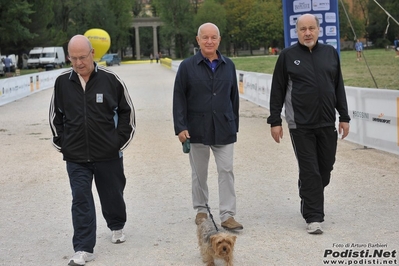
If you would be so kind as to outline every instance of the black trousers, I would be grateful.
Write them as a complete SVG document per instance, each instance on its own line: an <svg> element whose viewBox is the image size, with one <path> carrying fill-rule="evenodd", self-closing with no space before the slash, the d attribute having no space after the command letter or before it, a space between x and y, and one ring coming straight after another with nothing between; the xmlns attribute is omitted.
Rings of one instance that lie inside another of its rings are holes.
<svg viewBox="0 0 399 266"><path fill-rule="evenodd" d="M299 191L299 195L301 199L301 214L307 223L314 222L324 222L324 188L329 184L332 170L335 162L335 158L337 147L337 131L335 127L323 127L314 129L290 129L291 142L298 162L299 172L299 179L298 183Z"/></svg>
<svg viewBox="0 0 399 266"><path fill-rule="evenodd" d="M92 192L92 182L94 178L101 205L102 213L106 221L108 227L112 230L118 230L124 227L126 220L126 208L123 196L126 180L123 168L123 158L109 161L90 163L80 163L66 162L72 193L72 219L74 231L73 240L73 245L75 252L80 251L93 252L96 241L96 220L95 205Z"/></svg>

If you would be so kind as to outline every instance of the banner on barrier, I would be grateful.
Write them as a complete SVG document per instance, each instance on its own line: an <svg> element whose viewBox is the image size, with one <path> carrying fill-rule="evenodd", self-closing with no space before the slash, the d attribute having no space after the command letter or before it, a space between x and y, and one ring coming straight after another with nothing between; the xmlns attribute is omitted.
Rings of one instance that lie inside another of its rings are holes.
<svg viewBox="0 0 399 266"><path fill-rule="evenodd" d="M349 140L362 145L379 149L399 154L399 128L398 117L399 113L398 106L399 91L382 89L371 89L351 87L346 87L346 91L348 102L349 113L352 119L351 124L350 133L347 138Z"/></svg>
<svg viewBox="0 0 399 266"><path fill-rule="evenodd" d="M55 80L61 72L65 71L65 69L55 70L35 73L33 74L7 78L0 80L0 106L19 99L41 90L52 88L54 85Z"/></svg>

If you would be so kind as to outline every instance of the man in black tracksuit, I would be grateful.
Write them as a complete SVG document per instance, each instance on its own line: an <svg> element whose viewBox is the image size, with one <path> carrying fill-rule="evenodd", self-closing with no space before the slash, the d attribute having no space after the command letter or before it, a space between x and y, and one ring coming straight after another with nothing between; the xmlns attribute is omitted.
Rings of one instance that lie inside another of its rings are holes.
<svg viewBox="0 0 399 266"><path fill-rule="evenodd" d="M288 124L292 143L299 167L299 192L301 200L301 213L307 224L307 231L311 234L319 234L323 232L320 223L324 221L324 188L330 183L330 174L334 165L337 146L337 131L335 127L336 115L336 109L339 114L339 134L342 134L342 139L348 135L350 118L348 114L346 95L341 72L339 56L336 50L332 46L319 43L318 38L320 27L317 17L310 14L305 14L298 18L297 23L298 43L284 49L277 60L273 76L270 100L270 115L267 120L271 127L271 135L278 144L283 136L281 113L283 105L285 106L285 118Z"/></svg>
<svg viewBox="0 0 399 266"><path fill-rule="evenodd" d="M102 213L112 234L111 243L121 243L125 241L123 230L126 220L126 208L123 196L126 180L123 167L123 152L132 140L135 129L135 112L128 90L123 81L114 73L108 69L97 65L93 60L94 50L88 38L82 35L76 35L70 41L68 45L69 58L72 64L72 68L64 72L56 79L49 112L49 121L53 136L53 144L56 149L61 152L66 163L72 194L72 220L74 229L73 246L76 253L69 261L69 265L85 265L86 262L94 259L93 251L96 241L96 216L92 190L92 183L94 178L101 205Z"/></svg>

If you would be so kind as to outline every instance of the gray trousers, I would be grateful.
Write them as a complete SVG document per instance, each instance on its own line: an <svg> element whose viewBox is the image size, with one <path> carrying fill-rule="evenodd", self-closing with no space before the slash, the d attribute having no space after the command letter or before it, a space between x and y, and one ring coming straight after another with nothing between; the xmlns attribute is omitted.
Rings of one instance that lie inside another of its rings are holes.
<svg viewBox="0 0 399 266"><path fill-rule="evenodd" d="M213 145L193 144L192 142L189 155L192 172L192 192L193 208L201 213L208 213L206 206L208 203L209 194L207 182L208 176L208 169L210 154L210 150L212 150L216 163L218 175L219 207L220 220L223 222L236 214L236 198L234 186L233 161L234 144L222 145Z"/></svg>

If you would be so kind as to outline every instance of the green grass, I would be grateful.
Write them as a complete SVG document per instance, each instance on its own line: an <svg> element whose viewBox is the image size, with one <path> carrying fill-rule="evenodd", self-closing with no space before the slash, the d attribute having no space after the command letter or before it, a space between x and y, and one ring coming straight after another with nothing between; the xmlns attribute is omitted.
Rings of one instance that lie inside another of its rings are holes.
<svg viewBox="0 0 399 266"><path fill-rule="evenodd" d="M20 71L20 75L26 75L36 73L41 71L45 71L45 69L21 69ZM7 78L5 74L4 76L0 76L0 79ZM15 73L13 73L11 74L15 75Z"/></svg>
<svg viewBox="0 0 399 266"><path fill-rule="evenodd" d="M21 75L25 75L29 74L36 73L40 70L37 69L21 69ZM41 71L45 71L43 68Z"/></svg>
<svg viewBox="0 0 399 266"><path fill-rule="evenodd" d="M356 60L356 51L341 51L341 66L345 85L350 86L368 88L378 88L399 90L399 58L396 58L393 50L386 51L385 49L372 49L363 51L364 58L360 61ZM273 73L275 63L277 59L277 56L256 56L252 57L241 57L231 58L234 62L238 70L271 74ZM377 85L374 84L373 77ZM366 62L369 64L367 68Z"/></svg>

